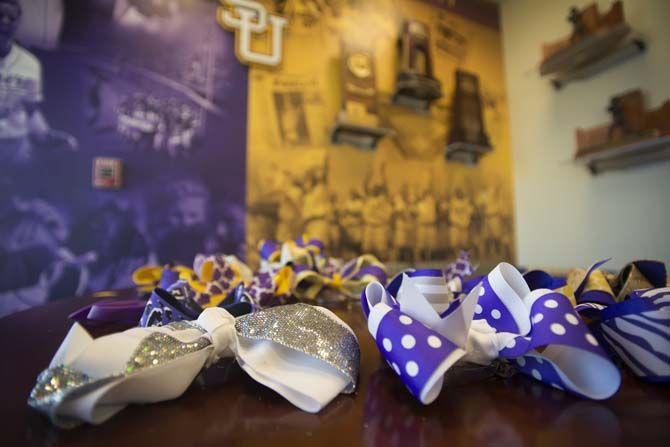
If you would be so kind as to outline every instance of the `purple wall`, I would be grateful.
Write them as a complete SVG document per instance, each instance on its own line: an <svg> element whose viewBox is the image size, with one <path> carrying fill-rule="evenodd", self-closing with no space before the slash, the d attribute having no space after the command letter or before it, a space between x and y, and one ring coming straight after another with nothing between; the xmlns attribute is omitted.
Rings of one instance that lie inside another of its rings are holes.
<svg viewBox="0 0 670 447"><path fill-rule="evenodd" d="M23 20L57 20L57 23L33 24L16 37L22 39L0 63L0 283L0 316L48 301L90 291L130 285L130 274L137 266L150 262L191 262L196 252L244 253L245 158L247 70L235 60L233 35L218 26L215 19L216 1L164 1L164 9L149 8L146 0L97 0L64 2L61 21L58 14L25 14L26 9L49 3L44 0L25 1ZM124 162L124 187L117 192L91 188L92 159L99 156L117 157Z"/></svg>

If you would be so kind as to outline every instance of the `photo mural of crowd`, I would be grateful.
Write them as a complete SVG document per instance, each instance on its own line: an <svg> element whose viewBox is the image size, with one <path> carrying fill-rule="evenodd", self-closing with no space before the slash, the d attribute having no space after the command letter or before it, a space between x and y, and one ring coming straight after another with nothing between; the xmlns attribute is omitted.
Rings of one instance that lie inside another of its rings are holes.
<svg viewBox="0 0 670 447"><path fill-rule="evenodd" d="M329 164L327 160L323 164L311 167L298 176L293 176L287 171L278 170L274 188L268 190L262 201L250 209L249 220L267 237L279 240L288 240L298 233L321 239L332 253L346 258L363 253L372 253L384 260L411 263L446 259L457 255L463 249L468 249L476 258L495 259L509 258L511 254L512 217L501 191L500 185L489 185L482 188L474 188L466 184L454 184L447 193L440 193L438 188L403 184L393 192L388 186L387 176L368 175L360 187L342 191L335 185L331 185L328 178Z"/></svg>

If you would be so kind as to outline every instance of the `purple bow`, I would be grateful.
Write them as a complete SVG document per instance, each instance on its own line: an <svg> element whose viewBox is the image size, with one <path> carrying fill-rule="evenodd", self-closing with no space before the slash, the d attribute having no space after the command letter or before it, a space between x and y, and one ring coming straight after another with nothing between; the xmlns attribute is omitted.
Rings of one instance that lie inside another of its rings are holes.
<svg viewBox="0 0 670 447"><path fill-rule="evenodd" d="M179 280L167 289L155 288L146 304L139 322L140 327L162 326L179 321L189 321L197 319L204 309L193 299L193 294L187 282ZM217 307L223 308L236 317L251 312L252 306L245 292L244 285L239 283Z"/></svg>
<svg viewBox="0 0 670 447"><path fill-rule="evenodd" d="M574 310L566 297L550 290L542 289L531 292L521 274L511 264L501 263L464 298L449 301L451 296L441 272L426 270L404 274L398 284L391 283L388 291L379 283L371 283L361 296L363 309L368 318L368 328L383 356L415 396L424 404L432 402L439 394L444 374L459 359L485 365L498 358L513 361L519 371L547 384L592 399L604 399L615 393L621 383L619 372Z"/></svg>
<svg viewBox="0 0 670 447"><path fill-rule="evenodd" d="M619 357L638 378L653 382L670 382L670 288L665 286L667 279L665 264L658 261L635 261L624 267L618 277L615 287L618 291L617 296L610 290L585 290L590 277L605 261L600 261L589 268L583 280L574 292L577 303L575 308L580 314L593 320L591 326L598 337L609 349L612 354ZM646 288L634 290L640 286Z"/></svg>

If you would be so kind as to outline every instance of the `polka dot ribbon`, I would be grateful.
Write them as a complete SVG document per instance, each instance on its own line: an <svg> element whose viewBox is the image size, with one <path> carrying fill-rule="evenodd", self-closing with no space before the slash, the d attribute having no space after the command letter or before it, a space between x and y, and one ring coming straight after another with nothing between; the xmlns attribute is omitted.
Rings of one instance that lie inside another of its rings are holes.
<svg viewBox="0 0 670 447"><path fill-rule="evenodd" d="M425 404L432 402L439 395L444 375L459 358L486 366L496 358L507 359L523 373L546 384L590 399L605 399L614 394L620 386L620 374L566 297L547 288L531 291L520 272L508 263L501 263L464 297L450 301L449 291L441 271L423 270L403 274L400 280L386 289L379 283L370 283L362 294L362 308L368 319L368 327L382 355L415 397Z"/></svg>
<svg viewBox="0 0 670 447"><path fill-rule="evenodd" d="M632 262L625 266L618 275L607 275L598 268L607 261L599 261L584 271L576 269L568 274L568 283L574 282L573 300L575 304L575 310L583 317L590 320L590 328L612 355L621 359L638 378L653 382L670 382L670 289L665 264L659 261L640 260ZM531 284L531 289L537 285Z"/></svg>

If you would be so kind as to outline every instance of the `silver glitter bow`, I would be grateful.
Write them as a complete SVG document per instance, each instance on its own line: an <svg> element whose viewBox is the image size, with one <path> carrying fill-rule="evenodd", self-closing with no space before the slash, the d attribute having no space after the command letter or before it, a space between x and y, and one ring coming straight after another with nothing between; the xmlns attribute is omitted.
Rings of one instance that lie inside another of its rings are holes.
<svg viewBox="0 0 670 447"><path fill-rule="evenodd" d="M318 412L340 393L352 393L356 386L360 356L358 341L350 328L329 310L304 303L268 309L236 319L222 308L207 308L196 321L173 323L162 327L136 328L94 339L78 323L73 326L46 370L40 374L28 400L30 406L48 415L54 424L63 427L72 427L84 422L100 424L131 403L152 403L176 398L186 390L200 370L223 357L235 357L240 365L252 378L276 391L304 411Z"/></svg>

